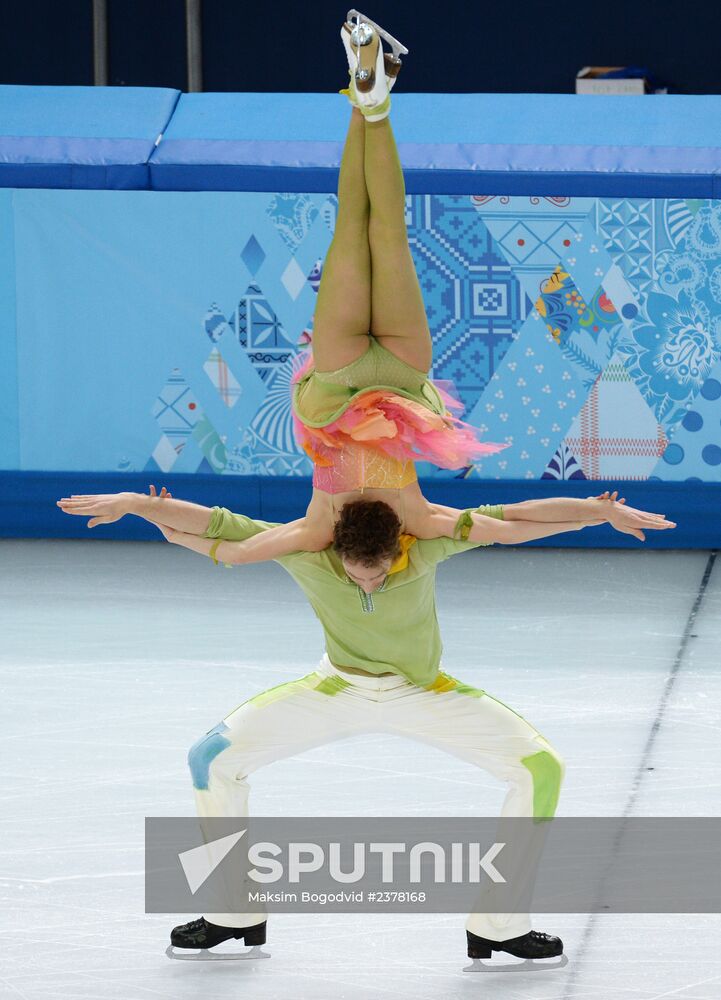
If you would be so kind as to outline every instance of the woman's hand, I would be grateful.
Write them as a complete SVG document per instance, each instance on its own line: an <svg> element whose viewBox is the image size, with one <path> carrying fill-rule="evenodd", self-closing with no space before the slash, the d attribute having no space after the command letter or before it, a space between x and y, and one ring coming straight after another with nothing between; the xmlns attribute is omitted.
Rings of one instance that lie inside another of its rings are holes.
<svg viewBox="0 0 721 1000"><path fill-rule="evenodd" d="M115 494L85 495L73 495L69 498L63 498L56 503L65 512L72 515L85 516L92 515L86 527L92 528L99 524L107 524L117 521L130 512L132 497L139 495L129 492L123 492ZM160 496L161 500L173 496L163 487ZM155 487L151 484L149 496L156 497Z"/></svg>
<svg viewBox="0 0 721 1000"><path fill-rule="evenodd" d="M660 530L677 527L675 522L666 521L665 515L654 514L625 506L625 497L617 502L618 491L614 491L612 495L608 491L592 499L604 501L604 506L608 504L608 511L606 515L606 521L619 532L630 534L642 541L645 541L644 530Z"/></svg>
<svg viewBox="0 0 721 1000"><path fill-rule="evenodd" d="M604 493L592 499L609 500L620 505L625 503L625 497L617 501L618 491L615 491L611 494L608 490ZM665 515L661 514L654 514L627 506L626 510L662 521L665 521Z"/></svg>

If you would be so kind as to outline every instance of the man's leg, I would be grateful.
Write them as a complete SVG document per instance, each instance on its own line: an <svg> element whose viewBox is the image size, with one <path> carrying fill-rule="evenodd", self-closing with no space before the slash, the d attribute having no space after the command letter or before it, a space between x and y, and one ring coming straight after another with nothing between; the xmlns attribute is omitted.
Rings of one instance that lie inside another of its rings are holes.
<svg viewBox="0 0 721 1000"><path fill-rule="evenodd" d="M528 722L501 702L481 690L465 684L445 672L440 672L434 684L427 688L417 687L409 690L405 696L386 705L386 722L398 733L444 750L487 771L509 786L501 811L501 820L517 817L551 818L554 814L564 773L564 761L543 736ZM532 929L528 913L472 912L465 927L478 936L502 942L526 934ZM514 855L523 857L523 871L514 871L513 883L522 889L532 885L547 825L530 823L524 826L524 839L515 840Z"/></svg>
<svg viewBox="0 0 721 1000"><path fill-rule="evenodd" d="M187 757L193 781L197 812L200 817L248 817L249 774L266 765L323 744L365 731L372 726L378 709L377 704L357 697L344 697L344 691L353 685L326 668L322 660L318 670L298 679L272 688L246 701L193 745ZM255 910L251 912L206 913L204 918L211 923L226 927L250 927L266 919L265 911Z"/></svg>

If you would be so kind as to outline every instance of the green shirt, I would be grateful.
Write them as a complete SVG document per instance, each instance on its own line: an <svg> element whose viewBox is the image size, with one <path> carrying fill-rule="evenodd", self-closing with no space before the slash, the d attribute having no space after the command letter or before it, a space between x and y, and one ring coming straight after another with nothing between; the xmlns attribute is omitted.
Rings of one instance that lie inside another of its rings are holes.
<svg viewBox="0 0 721 1000"><path fill-rule="evenodd" d="M306 594L324 630L327 654L334 665L358 668L376 674L390 671L403 675L414 684L424 686L432 683L437 675L442 651L435 601L435 571L438 563L459 552L489 544L441 537L427 540L418 540L409 548L407 568L389 574L381 587L369 595L347 577L341 559L331 546L320 552L297 552L277 559ZM241 541L276 525L233 513L226 508L214 507L205 537ZM503 520L503 505L485 505L474 509L479 513Z"/></svg>

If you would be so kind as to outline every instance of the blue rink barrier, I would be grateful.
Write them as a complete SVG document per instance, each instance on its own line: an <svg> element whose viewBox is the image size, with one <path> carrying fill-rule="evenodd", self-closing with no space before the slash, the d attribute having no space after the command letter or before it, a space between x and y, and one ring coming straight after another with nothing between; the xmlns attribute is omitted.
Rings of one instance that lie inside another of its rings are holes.
<svg viewBox="0 0 721 1000"><path fill-rule="evenodd" d="M408 193L532 195L719 198L721 191L721 139L713 124L721 111L721 98L713 95L674 95L636 100L623 96L595 96L584 106L582 96L562 94L394 94L392 116ZM157 190L335 191L338 166L348 118L348 103L333 94L243 93L239 94L182 94L163 139L150 161L152 187Z"/></svg>
<svg viewBox="0 0 721 1000"><path fill-rule="evenodd" d="M182 94L173 89L121 87L45 87L0 85L0 186L175 190L334 191L348 114L347 102L337 94L281 93ZM393 94L393 122L409 193L467 193L504 194L719 198L721 194L721 140L717 127L721 98L715 95L662 95L642 98L614 95L583 96L564 94Z"/></svg>
<svg viewBox="0 0 721 1000"><path fill-rule="evenodd" d="M148 482L177 482L184 494L214 485L205 502L216 503L219 489L247 512L279 521L301 514L309 493L310 462L293 440L288 390L294 364L310 338L323 261L335 228L337 174L350 108L338 94L186 94L158 88L0 87L0 339L0 467L3 487L1 535L71 538L70 519L52 505L63 492L146 491ZM679 528L647 538L652 547L715 547L721 482L721 284L721 97L700 95L600 96L525 94L393 94L393 125L406 178L408 235L434 342L434 377L462 400L465 420L508 448L458 475L423 464L419 471L427 496L456 506L536 497L590 495L606 488L626 490L630 504L668 515ZM635 545L637 541L605 527L534 545ZM111 537L153 537L153 528L124 521ZM24 510L23 489L35 500Z"/></svg>
<svg viewBox="0 0 721 1000"><path fill-rule="evenodd" d="M104 189L127 190L149 188L149 159L176 107L180 92L172 89L123 87L45 87L0 85L0 187Z"/></svg>
<svg viewBox="0 0 721 1000"><path fill-rule="evenodd" d="M217 505L268 522L285 522L303 515L312 489L310 477L281 479L265 476L158 475L151 477L132 474L0 473L0 537L37 538L78 538L165 541L157 529L139 517L127 516L118 522L87 529L88 517L69 515L56 506L57 499L74 494L129 492L148 493L151 481L159 492L164 485L174 497L210 507ZM662 514L678 524L676 529L646 532L645 542L603 525L522 544L537 547L655 548L709 549L721 547L721 484L633 483L571 481L561 484L543 482L440 480L420 480L423 493L429 500L464 509L485 504L512 503L558 496L583 498L618 488L628 505Z"/></svg>

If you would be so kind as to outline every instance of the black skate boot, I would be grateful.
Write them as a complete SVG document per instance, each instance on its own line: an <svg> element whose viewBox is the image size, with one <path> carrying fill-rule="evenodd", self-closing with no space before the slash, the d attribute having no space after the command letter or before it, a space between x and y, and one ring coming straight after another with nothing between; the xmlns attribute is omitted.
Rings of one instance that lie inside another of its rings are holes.
<svg viewBox="0 0 721 1000"><path fill-rule="evenodd" d="M556 969L565 966L568 960L563 953L563 944L560 938L536 931L531 931L524 935L503 941L496 941L478 936L467 930L468 957L474 960L471 966L466 968L466 971L475 971L485 968L500 968L501 966L484 966L480 960L492 958L492 951L505 952L516 957L526 959L525 963L502 966L508 969ZM534 960L560 957L561 961L550 964L536 964Z"/></svg>
<svg viewBox="0 0 721 1000"><path fill-rule="evenodd" d="M266 927L267 921L243 928L226 927L213 924L202 917L174 928L171 932L171 943L165 953L171 958L193 960L207 960L218 959L227 960L251 958L266 958L271 956L258 947L266 942ZM250 951L239 953L212 953L208 950L229 939L242 939L246 945L250 946ZM200 949L200 954L175 954L173 948L188 949Z"/></svg>

